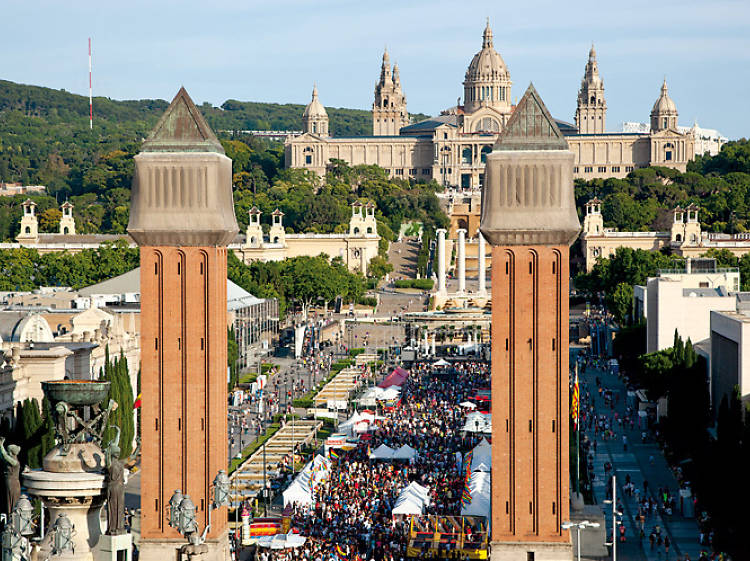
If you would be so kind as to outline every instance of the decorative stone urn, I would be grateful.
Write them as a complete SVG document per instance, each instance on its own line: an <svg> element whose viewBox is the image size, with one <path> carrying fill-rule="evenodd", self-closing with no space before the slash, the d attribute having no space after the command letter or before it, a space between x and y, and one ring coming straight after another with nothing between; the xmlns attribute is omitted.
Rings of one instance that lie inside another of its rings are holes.
<svg viewBox="0 0 750 561"><path fill-rule="evenodd" d="M58 445L45 456L42 471L28 471L22 474L23 482L28 494L40 498L49 512L51 525L63 513L74 526L72 551L58 552L54 546L54 531L51 527L40 544L41 558L58 557L72 560L93 561L95 548L102 534L100 511L106 497L105 480L105 454L102 448L102 437L110 414L116 407L116 403L110 401L106 408L100 407L107 395L110 383L94 381L66 381L42 382L43 392L50 402L55 418Z"/></svg>

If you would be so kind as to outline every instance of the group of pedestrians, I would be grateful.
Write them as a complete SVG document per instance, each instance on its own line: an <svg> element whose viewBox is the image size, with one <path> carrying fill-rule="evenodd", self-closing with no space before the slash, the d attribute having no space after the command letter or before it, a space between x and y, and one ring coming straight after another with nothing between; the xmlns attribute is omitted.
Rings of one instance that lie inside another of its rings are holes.
<svg viewBox="0 0 750 561"><path fill-rule="evenodd" d="M659 438L658 430L652 428L653 418L644 417L631 404L619 402L625 397L606 387L603 371L609 370L606 363L595 357L588 357L580 361L579 366L584 372L590 367L596 370L592 384L587 384L583 378L580 382L580 408L581 442L590 480L594 479L594 462L598 447L605 446L613 453L627 453L634 440L643 445ZM696 561L688 555L676 552L670 534L661 524L662 519L669 521L685 508L678 490L662 483L654 488L644 477L639 484L628 473L622 473L617 476L618 492L617 512L625 514L623 500L627 499L632 523L628 524L628 516L622 516L618 523L618 541L623 542L629 538L639 540L645 551L660 558L681 561ZM718 552L712 553L712 534L707 521L698 520L701 527L700 545L706 546L698 561L723 560L727 557ZM616 469L609 460L605 460L602 466L606 478L606 499L612 499L612 478ZM648 466L653 466L655 462L654 454L648 456ZM677 470L676 476L678 483L682 483L681 473ZM617 375L610 370L609 376ZM691 498L693 507L697 503Z"/></svg>
<svg viewBox="0 0 750 561"><path fill-rule="evenodd" d="M295 549L265 552L266 561L370 561L402 561L407 555L409 520L391 513L400 492L411 482L416 482L428 489L430 500L424 514L459 516L465 473L456 452L465 453L478 443L479 437L462 434L466 413L460 405L478 389L489 387L489 368L485 362L464 362L449 371L437 371L428 363L416 363L402 388L400 402L393 407L383 409L369 440L363 441L354 449L340 454L333 464L327 479L315 486L313 505L292 505L291 528L308 538L304 546ZM413 462L384 462L370 459L370 452L383 443L394 449L407 444L418 452Z"/></svg>

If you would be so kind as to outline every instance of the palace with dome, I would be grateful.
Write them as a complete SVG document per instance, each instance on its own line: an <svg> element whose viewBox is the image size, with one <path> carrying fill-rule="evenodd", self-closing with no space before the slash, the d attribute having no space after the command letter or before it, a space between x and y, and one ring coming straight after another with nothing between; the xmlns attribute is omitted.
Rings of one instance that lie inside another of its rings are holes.
<svg viewBox="0 0 750 561"><path fill-rule="evenodd" d="M511 99L511 80L509 70L500 54L494 49L492 31L488 23L483 33L482 48L473 58L465 74L463 102L421 122L411 123L397 65L391 66L387 50L383 56L380 77L375 86L372 110L373 136L357 137L338 137L330 134L327 114L314 87L311 101L303 114L303 133L285 141L285 162L287 167L310 169L323 176L331 159L342 159L351 165L375 164L387 170L391 177L421 180L434 179L444 185L468 189L480 187L483 181L485 159L514 109ZM683 172L695 153L696 135L692 129L681 131L677 125L678 112L664 82L650 115L650 129L646 132L606 133L606 105L603 82L599 74L595 51L592 45L578 96L574 124L556 120L575 155L575 177L587 179L602 177L625 177L632 169L654 165L673 167Z"/></svg>

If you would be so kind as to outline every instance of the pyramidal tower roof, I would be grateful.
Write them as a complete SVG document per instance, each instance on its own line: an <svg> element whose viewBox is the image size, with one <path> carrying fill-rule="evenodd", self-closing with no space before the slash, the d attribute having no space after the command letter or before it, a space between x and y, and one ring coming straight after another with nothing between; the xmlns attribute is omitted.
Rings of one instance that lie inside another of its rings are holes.
<svg viewBox="0 0 750 561"><path fill-rule="evenodd" d="M495 151L522 150L568 150L568 144L532 83L527 89L505 126L494 147Z"/></svg>
<svg viewBox="0 0 750 561"><path fill-rule="evenodd" d="M141 148L141 152L212 152L224 154L224 150L219 141L190 97L184 87L181 87L169 106Z"/></svg>

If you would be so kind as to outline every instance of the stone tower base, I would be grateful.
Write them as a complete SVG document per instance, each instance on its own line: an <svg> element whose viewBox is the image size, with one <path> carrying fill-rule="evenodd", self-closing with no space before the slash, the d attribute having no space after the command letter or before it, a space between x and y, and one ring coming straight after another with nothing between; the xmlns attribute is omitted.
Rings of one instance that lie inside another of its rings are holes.
<svg viewBox="0 0 750 561"><path fill-rule="evenodd" d="M572 543L517 542L491 542L490 561L571 561L573 557Z"/></svg>
<svg viewBox="0 0 750 561"><path fill-rule="evenodd" d="M139 561L170 561L179 560L178 552L180 548L188 543L186 539L174 540L161 540L141 539L139 545ZM200 557L200 561L230 561L230 551L228 539L228 532L225 531L221 537L217 539L207 539L205 544L208 548L207 552ZM186 558L181 561L188 561Z"/></svg>

